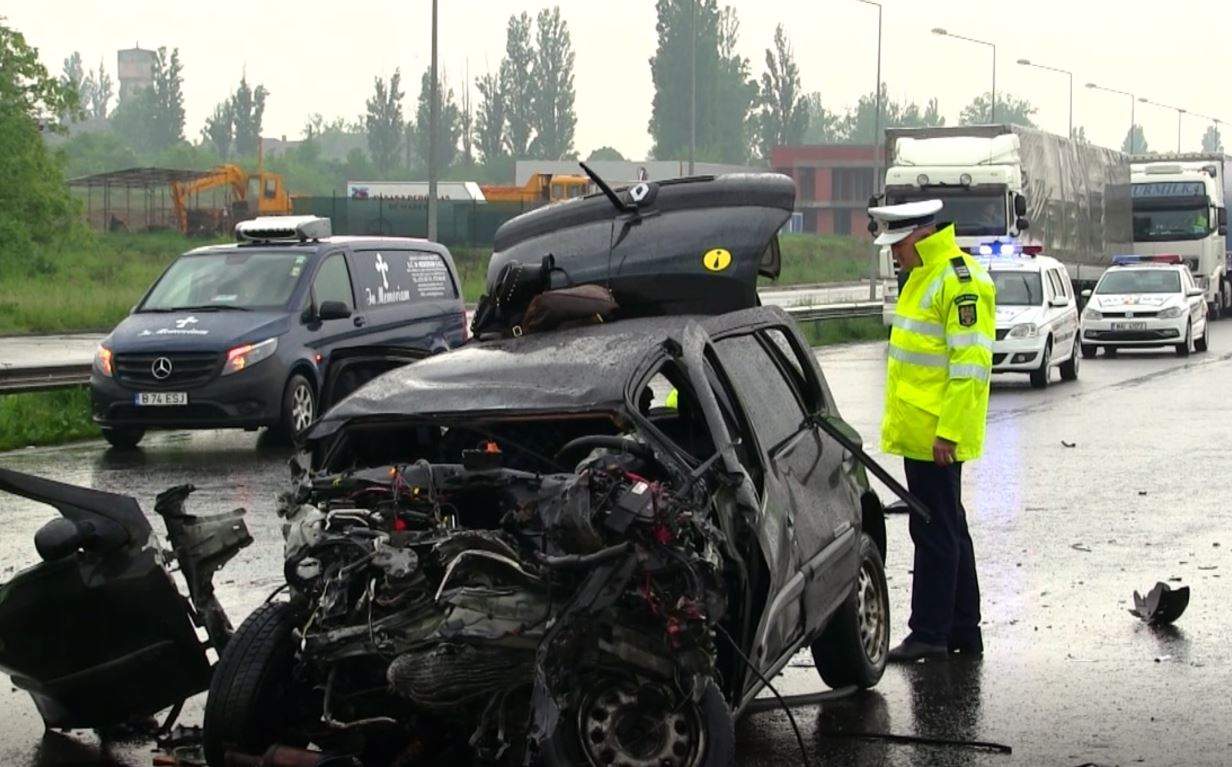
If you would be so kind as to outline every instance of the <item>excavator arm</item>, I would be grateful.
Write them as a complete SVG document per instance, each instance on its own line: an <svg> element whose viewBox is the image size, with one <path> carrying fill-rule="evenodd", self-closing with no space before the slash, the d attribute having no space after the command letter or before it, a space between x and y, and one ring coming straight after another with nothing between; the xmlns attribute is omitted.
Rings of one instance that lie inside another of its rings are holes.
<svg viewBox="0 0 1232 767"><path fill-rule="evenodd" d="M180 230L183 234L188 232L188 201L194 194L230 185L236 199L242 201L246 199L248 179L248 174L239 166L232 164L224 164L216 167L207 175L188 182L171 182L171 199Z"/></svg>

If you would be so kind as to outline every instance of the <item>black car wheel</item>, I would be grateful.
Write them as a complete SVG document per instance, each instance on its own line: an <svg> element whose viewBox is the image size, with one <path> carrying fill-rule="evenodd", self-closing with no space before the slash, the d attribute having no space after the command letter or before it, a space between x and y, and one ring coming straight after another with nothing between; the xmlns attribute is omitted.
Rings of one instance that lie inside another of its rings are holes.
<svg viewBox="0 0 1232 767"><path fill-rule="evenodd" d="M1175 350L1177 356L1186 357L1190 355L1193 345L1193 333L1192 322L1187 323L1184 339L1181 344L1176 345Z"/></svg>
<svg viewBox="0 0 1232 767"><path fill-rule="evenodd" d="M271 602L256 609L239 627L231 638L214 669L205 707L203 726L203 744L206 760L210 767L224 767L229 749L260 757L271 744L284 741L296 697L291 692L291 680L296 652L296 643L293 630L299 621L298 612L287 602Z"/></svg>
<svg viewBox="0 0 1232 767"><path fill-rule="evenodd" d="M284 390L280 422L272 431L281 439L293 439L311 424L316 417L317 399L315 389L310 381L299 373L291 376Z"/></svg>
<svg viewBox="0 0 1232 767"><path fill-rule="evenodd" d="M660 705L649 704L634 681L608 677L582 695L577 710L562 717L554 733L543 745L540 757L541 767L605 767L610 764L631 767L658 767L669 764L685 767L728 767L735 764L735 734L731 711L715 683L709 680L700 700L673 707L663 698Z"/></svg>
<svg viewBox="0 0 1232 767"><path fill-rule="evenodd" d="M857 583L851 594L811 646L815 665L823 681L833 689L853 685L869 689L879 682L884 672L889 648L890 610L883 561L880 553L870 535L862 534L860 544L860 567Z"/></svg>
<svg viewBox="0 0 1232 767"><path fill-rule="evenodd" d="M1074 381L1078 379L1080 366L1080 346L1079 341L1075 339L1070 357L1059 366L1060 374L1063 381Z"/></svg>
<svg viewBox="0 0 1232 767"><path fill-rule="evenodd" d="M136 447L145 435L145 427L102 427L101 431L104 438L112 447L119 449L132 449Z"/></svg>
<svg viewBox="0 0 1232 767"><path fill-rule="evenodd" d="M1090 359L1096 357L1098 350L1098 346L1091 344L1081 344L1081 354L1083 358Z"/></svg>
<svg viewBox="0 0 1232 767"><path fill-rule="evenodd" d="M1052 341L1049 339L1042 353L1042 357L1040 365L1036 370L1030 372L1030 383L1033 388L1040 389L1044 389L1049 385L1051 372Z"/></svg>
<svg viewBox="0 0 1232 767"><path fill-rule="evenodd" d="M1206 352L1209 347L1209 338L1211 322L1210 317L1205 324L1203 335L1199 338L1195 339L1194 345L1196 353Z"/></svg>

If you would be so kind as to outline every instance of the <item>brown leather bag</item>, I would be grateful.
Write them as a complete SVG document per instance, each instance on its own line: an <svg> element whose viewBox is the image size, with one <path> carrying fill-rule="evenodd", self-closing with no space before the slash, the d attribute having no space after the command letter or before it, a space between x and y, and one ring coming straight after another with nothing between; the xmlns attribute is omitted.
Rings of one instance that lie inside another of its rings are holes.
<svg viewBox="0 0 1232 767"><path fill-rule="evenodd" d="M605 320L619 307L610 291L601 285L588 284L575 287L552 290L538 294L531 301L525 312L520 328L515 328L515 335L525 332L542 332L566 326L597 323Z"/></svg>

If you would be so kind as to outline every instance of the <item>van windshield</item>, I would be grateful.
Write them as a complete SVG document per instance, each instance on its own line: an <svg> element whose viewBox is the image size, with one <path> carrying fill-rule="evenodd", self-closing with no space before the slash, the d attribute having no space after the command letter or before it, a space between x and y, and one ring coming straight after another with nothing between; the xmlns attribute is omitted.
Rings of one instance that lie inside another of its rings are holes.
<svg viewBox="0 0 1232 767"><path fill-rule="evenodd" d="M236 251L183 256L172 265L157 283L139 308L138 312L157 312L183 310L242 310L277 309L285 306L305 268L308 254L288 250L270 251Z"/></svg>
<svg viewBox="0 0 1232 767"><path fill-rule="evenodd" d="M995 270L990 273L996 287L996 305L1001 306L1038 306L1043 304L1043 292L1040 272Z"/></svg>

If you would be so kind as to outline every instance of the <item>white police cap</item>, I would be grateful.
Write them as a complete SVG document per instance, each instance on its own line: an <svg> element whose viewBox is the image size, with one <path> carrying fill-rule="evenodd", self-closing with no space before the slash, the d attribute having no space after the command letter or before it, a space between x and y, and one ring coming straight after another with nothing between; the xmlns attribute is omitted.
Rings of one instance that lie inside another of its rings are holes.
<svg viewBox="0 0 1232 767"><path fill-rule="evenodd" d="M881 232L874 241L876 245L890 245L904 239L915 229L935 223L937 214L943 206L943 201L934 199L892 205L868 208L868 215L883 227Z"/></svg>

